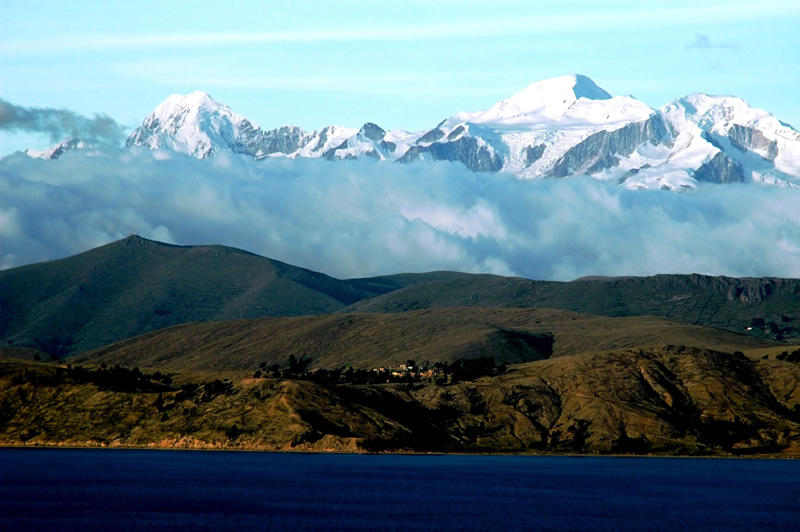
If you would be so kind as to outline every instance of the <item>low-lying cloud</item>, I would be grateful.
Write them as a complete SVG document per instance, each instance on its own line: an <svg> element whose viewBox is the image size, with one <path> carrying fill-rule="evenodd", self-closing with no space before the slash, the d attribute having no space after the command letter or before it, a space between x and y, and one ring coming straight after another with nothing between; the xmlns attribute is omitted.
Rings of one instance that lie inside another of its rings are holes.
<svg viewBox="0 0 800 532"><path fill-rule="evenodd" d="M136 149L72 152L55 161L33 160L19 153L0 160L0 269L71 255L133 234L178 244L225 244L342 278L415 271L452 270L495 273L547 280L567 280L586 275L642 275L695 272L715 275L800 277L800 190L752 185L708 186L681 194L656 190L631 190L590 179L520 181L510 176L477 174L451 163L379 164L372 161L341 161L272 159L258 162L232 155L202 161L177 154Z"/></svg>
<svg viewBox="0 0 800 532"><path fill-rule="evenodd" d="M40 108L19 106L0 99L0 130L16 132L20 131L48 135L51 141L56 142L69 138L81 138L95 143L115 145L120 144L125 138L127 129L107 115L97 114L93 117L87 117L65 109Z"/></svg>

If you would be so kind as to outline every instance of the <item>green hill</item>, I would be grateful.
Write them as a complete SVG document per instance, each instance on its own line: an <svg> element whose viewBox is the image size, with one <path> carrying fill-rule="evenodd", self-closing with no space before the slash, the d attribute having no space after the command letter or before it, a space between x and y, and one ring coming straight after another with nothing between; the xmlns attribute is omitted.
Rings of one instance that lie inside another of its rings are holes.
<svg viewBox="0 0 800 532"><path fill-rule="evenodd" d="M101 346L149 331L181 323L267 316L287 316L329 313L368 296L381 293L381 289L366 289L325 275L231 248L220 246L172 246L132 236L123 240L65 259L22 267L0 272L0 340L2 344L35 348L59 357Z"/></svg>

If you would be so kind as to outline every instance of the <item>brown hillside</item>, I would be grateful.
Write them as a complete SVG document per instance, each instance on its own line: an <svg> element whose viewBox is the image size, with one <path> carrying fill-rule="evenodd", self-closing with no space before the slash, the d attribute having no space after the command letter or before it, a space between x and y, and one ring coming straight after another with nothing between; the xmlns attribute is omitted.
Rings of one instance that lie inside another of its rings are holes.
<svg viewBox="0 0 800 532"><path fill-rule="evenodd" d="M400 312L430 308L461 306L537 308L553 308L606 316L658 316L681 322L703 325L764 338L794 340L800 336L800 279L712 277L694 274L690 275L658 275L650 277L586 278L570 282L550 282L491 276L462 277L412 285L356 303L339 312Z"/></svg>
<svg viewBox="0 0 800 532"><path fill-rule="evenodd" d="M433 363L492 355L497 363L518 363L550 356L548 335L553 335L552 355L556 357L621 348L675 344L730 351L765 348L776 344L722 331L650 317L614 318L579 314L560 310L485 308L443 308L395 314L353 314L243 320L220 323L189 324L153 332L74 357L74 363L113 364L185 371L256 370L260 363L284 365L290 355L312 359L311 368L334 368L346 365L367 369L404 363L408 359Z"/></svg>
<svg viewBox="0 0 800 532"><path fill-rule="evenodd" d="M800 363L747 357L699 348L661 347L562 357L514 366L504 375L451 385L422 384L414 385L324 386L301 380L252 379L230 374L216 376L224 381L190 373L175 375L170 386L144 380L137 389L122 389L96 384L83 369L0 360L0 445L91 445L255 449L276 450L565 452L700 454L798 455L800 450Z"/></svg>

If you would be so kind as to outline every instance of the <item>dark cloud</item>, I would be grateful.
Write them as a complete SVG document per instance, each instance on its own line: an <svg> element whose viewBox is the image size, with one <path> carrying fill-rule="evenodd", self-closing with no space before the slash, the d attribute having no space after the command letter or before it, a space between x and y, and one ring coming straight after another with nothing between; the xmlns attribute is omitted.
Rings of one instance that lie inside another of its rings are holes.
<svg viewBox="0 0 800 532"><path fill-rule="evenodd" d="M136 233L145 237L181 244L225 244L343 278L411 271L454 270L497 273L539 279L567 280L586 275L643 275L691 272L737 276L800 277L800 190L754 185L705 186L682 194L657 190L632 190L591 179L518 180L510 176L471 173L459 164L429 162L409 165L381 164L370 161L341 161L273 159L257 162L230 154L203 161L169 152L138 149L69 152L57 161L34 160L19 153L0 160L0 267L4 268L66 256Z"/></svg>
<svg viewBox="0 0 800 532"><path fill-rule="evenodd" d="M107 115L98 114L91 118L63 109L38 108L17 106L0 98L0 130L15 132L19 131L46 134L54 142L73 137L80 138L97 143L117 145L125 139L127 129Z"/></svg>

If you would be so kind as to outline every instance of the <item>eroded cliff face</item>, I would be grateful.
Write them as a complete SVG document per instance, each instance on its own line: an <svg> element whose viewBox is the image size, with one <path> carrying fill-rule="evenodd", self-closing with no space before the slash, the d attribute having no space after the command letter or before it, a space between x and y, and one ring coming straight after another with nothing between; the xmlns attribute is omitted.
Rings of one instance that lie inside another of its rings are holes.
<svg viewBox="0 0 800 532"><path fill-rule="evenodd" d="M0 442L7 445L106 445L115 446L323 451L557 452L693 454L798 454L800 447L800 365L791 357L753 357L694 348L668 346L565 357L512 366L506 374L461 383L322 386L308 381L233 377L227 383L191 385L191 374L179 375L171 390L118 391L76 380L69 370L50 365L2 362L0 382Z"/></svg>

